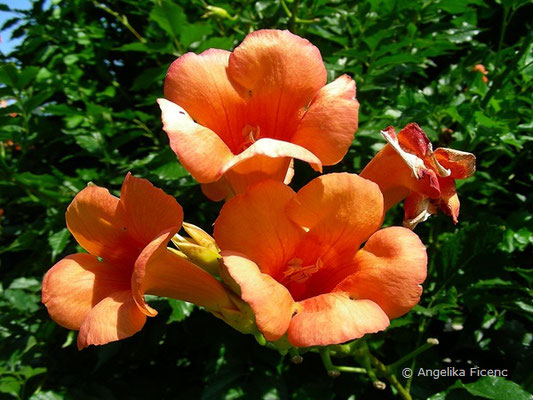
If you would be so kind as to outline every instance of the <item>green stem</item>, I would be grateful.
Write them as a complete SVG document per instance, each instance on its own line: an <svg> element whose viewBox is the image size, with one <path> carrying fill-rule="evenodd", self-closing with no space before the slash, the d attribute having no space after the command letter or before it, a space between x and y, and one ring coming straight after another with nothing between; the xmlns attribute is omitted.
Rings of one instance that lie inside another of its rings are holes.
<svg viewBox="0 0 533 400"><path fill-rule="evenodd" d="M281 3L282 7L286 14L289 18L289 19L292 18L292 14L285 2L285 0L281 0Z"/></svg>
<svg viewBox="0 0 533 400"><path fill-rule="evenodd" d="M323 363L328 373L332 376L339 375L334 372L344 372L351 373L366 374L367 372L366 368L362 368L347 366L338 366L334 365L331 359L331 354L329 348L320 348L320 355Z"/></svg>
<svg viewBox="0 0 533 400"><path fill-rule="evenodd" d="M133 119L133 122L139 127L146 132L147 135L145 136L151 137L154 141L156 145L159 145L160 143L158 136L145 124L140 120L138 119Z"/></svg>
<svg viewBox="0 0 533 400"><path fill-rule="evenodd" d="M127 18L125 15L121 15L108 7L105 5L100 3L95 0L92 0L93 4L97 7L105 11L109 14L113 16L127 28L140 42L145 43L146 43L146 39L145 39L132 27Z"/></svg>
<svg viewBox="0 0 533 400"><path fill-rule="evenodd" d="M499 39L497 52L495 62L495 67L498 68L498 64L500 56L500 54L503 44L508 23L509 8L506 6L504 6L504 11L502 17L502 26Z"/></svg>
<svg viewBox="0 0 533 400"><path fill-rule="evenodd" d="M372 367L371 360L371 355L367 343L364 341L360 341L357 347L354 352L354 356L357 362L365 368L370 379L375 387L379 386L380 381L377 376L376 373Z"/></svg>
<svg viewBox="0 0 533 400"><path fill-rule="evenodd" d="M309 19L301 19L297 17L296 16L295 21L296 23L305 24L310 24L315 23L320 21L320 19L319 18Z"/></svg>
<svg viewBox="0 0 533 400"><path fill-rule="evenodd" d="M344 372L362 374L366 374L367 372L368 371L364 368L355 367L345 366L334 366L336 367L334 368L340 372Z"/></svg>
<svg viewBox="0 0 533 400"><path fill-rule="evenodd" d="M175 47L178 52L179 53L174 55L180 56L184 54L184 50L179 41L175 36L173 39L173 43Z"/></svg>
<svg viewBox="0 0 533 400"><path fill-rule="evenodd" d="M410 353L404 356L397 361L389 365L388 366L389 369L394 370L398 367L402 365L406 362L414 358L423 352L432 347L438 344L438 341L435 339L428 339L428 341L427 342Z"/></svg>
<svg viewBox="0 0 533 400"><path fill-rule="evenodd" d="M299 0L293 0L293 3L291 12L292 16L289 19L289 27L292 32L296 32L297 14L298 8L298 4Z"/></svg>
<svg viewBox="0 0 533 400"><path fill-rule="evenodd" d="M422 322L419 326L419 331L415 346L415 347L419 347L421 345L422 337L426 329L427 321L428 321L426 316L423 320ZM406 389L409 393L411 385L413 377L413 375L412 375L407 379L406 386L405 385ZM413 360L412 361L410 367L411 371L414 371L416 364L416 356L411 359Z"/></svg>
<svg viewBox="0 0 533 400"><path fill-rule="evenodd" d="M489 90L485 95L483 99L481 104L481 108L485 108L492 97L496 92L496 91L502 87L505 81L515 74L510 72L515 68L517 63L527 50L532 41L533 35L530 34L527 40L524 40L524 44L522 46L516 54L514 58L506 63L506 67L494 80Z"/></svg>
<svg viewBox="0 0 533 400"><path fill-rule="evenodd" d="M353 356L355 351L356 351L358 344L358 340L353 341L346 344L335 345L329 346L330 351L331 351L333 356L338 357L344 357Z"/></svg>
<svg viewBox="0 0 533 400"><path fill-rule="evenodd" d="M21 159L26 156L26 155L28 148L28 138L30 134L29 122L30 118L23 103L22 102L22 94L20 94L17 101L19 101L21 105L22 112L23 126L23 134L21 137Z"/></svg>
<svg viewBox="0 0 533 400"><path fill-rule="evenodd" d="M371 361L372 365L377 371L379 375L387 380L391 386L395 388L398 393L403 400L413 400L408 390L404 387L400 383L394 374L391 369L386 366L379 360L376 357L369 353L369 357Z"/></svg>
<svg viewBox="0 0 533 400"><path fill-rule="evenodd" d="M369 376L373 383L374 387L381 390L385 389L385 385L378 377L386 379L392 387L394 387L403 400L412 400L408 390L402 386L394 374L393 370L385 365L376 357L372 354L366 342L359 340L357 343L357 347L354 348L354 356L359 363L366 369Z"/></svg>
<svg viewBox="0 0 533 400"><path fill-rule="evenodd" d="M300 354L297 348L292 347L290 348L289 348L288 352L291 357L291 362L295 364L299 364L303 362L303 358Z"/></svg>
<svg viewBox="0 0 533 400"><path fill-rule="evenodd" d="M331 357L328 349L326 348L321 348L320 351L320 356L324 365L324 366L328 372L330 371L335 370L335 368L331 360Z"/></svg>
<svg viewBox="0 0 533 400"><path fill-rule="evenodd" d="M521 72L533 64L533 61L530 61L530 62L526 64L521 68L518 71L517 69L517 73L520 73Z"/></svg>
<svg viewBox="0 0 533 400"><path fill-rule="evenodd" d="M473 254L458 267L454 271L443 283L439 288L432 296L427 308L430 309L438 296L455 277L461 269L465 267L474 257ZM419 326L419 330L417 338L415 344L416 349L421 346L422 338L427 328L428 322L428 318L424 317L421 324ZM413 375L411 375L408 379L406 383L406 388L409 392L411 385ZM412 357L411 370L415 370L416 360L416 356Z"/></svg>

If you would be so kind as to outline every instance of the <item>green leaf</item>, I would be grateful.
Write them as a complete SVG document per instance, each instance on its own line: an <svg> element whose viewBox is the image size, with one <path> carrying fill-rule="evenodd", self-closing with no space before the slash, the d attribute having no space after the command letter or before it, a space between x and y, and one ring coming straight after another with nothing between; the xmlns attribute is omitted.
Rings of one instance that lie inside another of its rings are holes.
<svg viewBox="0 0 533 400"><path fill-rule="evenodd" d="M438 2L438 8L443 10L451 14L463 13L463 12L467 11L469 6L468 1L462 0L445 0L447 1L442 1Z"/></svg>
<svg viewBox="0 0 533 400"><path fill-rule="evenodd" d="M34 245L35 241L35 232L27 231L19 235L8 245L6 247L0 248L0 254L8 251L11 252L16 252L28 249Z"/></svg>
<svg viewBox="0 0 533 400"><path fill-rule="evenodd" d="M16 67L11 64L7 64L0 66L0 83L4 84L9 87L13 88L17 87L18 81L18 72L16 68Z"/></svg>
<svg viewBox="0 0 533 400"><path fill-rule="evenodd" d="M61 348L66 348L71 345L74 341L76 335L74 331L69 331L67 335L67 337L65 341L62 345Z"/></svg>
<svg viewBox="0 0 533 400"><path fill-rule="evenodd" d="M186 15L181 7L169 0L163 0L152 9L149 16L151 20L155 22L166 32L173 38L179 38L181 31L186 27L187 23Z"/></svg>
<svg viewBox="0 0 533 400"><path fill-rule="evenodd" d="M89 135L81 135L75 136L75 140L78 145L90 153L92 153L100 150L102 146L103 142L103 138L99 132L93 132Z"/></svg>
<svg viewBox="0 0 533 400"><path fill-rule="evenodd" d="M221 49L230 50L233 46L234 39L232 35L225 37L214 37L202 42L200 46L198 47L197 51L200 52L210 48L217 48Z"/></svg>
<svg viewBox="0 0 533 400"><path fill-rule="evenodd" d="M167 71L167 66L164 67L148 68L142 72L137 77L133 83L131 89L136 91L145 89L151 86L153 86L158 82L162 82L164 78Z"/></svg>
<svg viewBox="0 0 533 400"><path fill-rule="evenodd" d="M506 268L506 270L511 272L515 272L524 278L529 284L533 284L533 268L528 269L524 268Z"/></svg>
<svg viewBox="0 0 533 400"><path fill-rule="evenodd" d="M502 126L499 122L489 117L483 113L479 111L474 112L474 116L476 120L479 124L483 125L489 128L494 128Z"/></svg>
<svg viewBox="0 0 533 400"><path fill-rule="evenodd" d="M190 24L184 29L180 33L180 40L182 44L185 48L189 48L194 42L198 42L204 37L210 35L214 29L209 25L202 24L196 23L198 24Z"/></svg>
<svg viewBox="0 0 533 400"><path fill-rule="evenodd" d="M76 63L79 59L79 57L75 54L70 54L66 56L65 55L64 60L63 60L66 65L71 65Z"/></svg>
<svg viewBox="0 0 533 400"><path fill-rule="evenodd" d="M36 174L29 172L22 172L24 173L17 174L15 178L21 183L28 186L39 187L57 188L58 183L56 178L49 174Z"/></svg>
<svg viewBox="0 0 533 400"><path fill-rule="evenodd" d="M173 49L172 44L167 41L160 43L144 43L138 42L126 44L122 46L116 48L115 50L120 51L145 52L143 53L154 53L173 54Z"/></svg>
<svg viewBox="0 0 533 400"><path fill-rule="evenodd" d="M5 376L0 378L0 393L4 393L12 395L16 398L18 399L20 398L18 394L19 394L21 387L21 382L16 378L12 376Z"/></svg>
<svg viewBox="0 0 533 400"><path fill-rule="evenodd" d="M61 400L65 399L64 395L53 391L41 391L39 392L34 394L28 399L31 400Z"/></svg>
<svg viewBox="0 0 533 400"><path fill-rule="evenodd" d="M168 299L168 302L172 310L171 314L167 320L167 324L174 322L180 322L187 318L191 314L194 309L194 304L178 300Z"/></svg>
<svg viewBox="0 0 533 400"><path fill-rule="evenodd" d="M47 369L43 367L35 368L29 367L31 366L27 366L22 368L19 372L19 374L23 375L26 379L29 379L35 376L37 376L46 373Z"/></svg>
<svg viewBox="0 0 533 400"><path fill-rule="evenodd" d="M42 105L48 99L54 94L54 90L45 90L47 91L42 91L30 98L24 103L24 107L27 113L31 113L34 109Z"/></svg>
<svg viewBox="0 0 533 400"><path fill-rule="evenodd" d="M387 66L389 67L398 64L415 63L420 62L419 56L408 54L396 54L394 55L390 55L382 57L370 65L375 68L382 66Z"/></svg>
<svg viewBox="0 0 533 400"><path fill-rule="evenodd" d="M53 263L55 261L57 256L62 252L68 243L70 238L70 232L65 228L49 236L48 242L52 250L52 254L51 258Z"/></svg>
<svg viewBox="0 0 533 400"><path fill-rule="evenodd" d="M495 288L510 287L514 285L514 283L510 281L505 281L500 278L492 278L494 279L481 280L477 282L472 287L476 289L480 289L484 290L488 288Z"/></svg>
<svg viewBox="0 0 533 400"><path fill-rule="evenodd" d="M39 72L40 68L36 67L25 67L20 73L18 77L18 81L17 86L20 89L22 89L29 85L36 77Z"/></svg>
<svg viewBox="0 0 533 400"><path fill-rule="evenodd" d="M15 279L9 286L9 289L24 289L29 291L36 292L40 290L41 286L41 285L40 281L34 278L30 278L23 277Z"/></svg>
<svg viewBox="0 0 533 400"><path fill-rule="evenodd" d="M165 164L157 168L153 171L160 179L165 180L176 180L185 176L188 176L189 174L185 168L177 161L172 161Z"/></svg>
<svg viewBox="0 0 533 400"><path fill-rule="evenodd" d="M487 376L481 378L474 383L464 384L460 381L453 385L452 388L461 388L466 390L472 395L481 397L485 399L498 400L504 399L523 400L532 400L533 396L525 391L517 384L502 377L493 377Z"/></svg>
<svg viewBox="0 0 533 400"><path fill-rule="evenodd" d="M20 311L30 314L39 310L39 304L41 299L39 295L34 293L29 293L25 290L13 289L6 289L4 295L5 299L9 302L10 306Z"/></svg>
<svg viewBox="0 0 533 400"><path fill-rule="evenodd" d="M526 303L522 301L516 301L515 304L518 308L527 313L531 315L533 315L533 305L531 304Z"/></svg>
<svg viewBox="0 0 533 400"><path fill-rule="evenodd" d="M131 51L146 52L150 52L150 49L146 43L140 42L136 42L132 43L129 43L116 48L115 49L115 50L120 51Z"/></svg>

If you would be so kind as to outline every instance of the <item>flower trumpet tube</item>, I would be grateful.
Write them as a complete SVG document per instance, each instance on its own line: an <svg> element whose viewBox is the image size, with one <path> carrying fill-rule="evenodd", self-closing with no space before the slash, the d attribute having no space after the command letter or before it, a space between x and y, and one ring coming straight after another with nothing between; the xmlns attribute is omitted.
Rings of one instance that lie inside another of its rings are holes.
<svg viewBox="0 0 533 400"><path fill-rule="evenodd" d="M42 300L52 318L60 325L73 330L79 330L77 342L79 349L92 345L99 345L131 336L142 328L148 316L154 316L157 312L146 304L143 297L145 293L189 301L206 308L211 312L218 313L227 308L231 310L236 308L222 284L204 270L185 259L167 250L167 244L182 225L183 211L175 199L156 188L147 180L136 178L128 173L122 186L120 199L112 195L106 189L93 185L82 190L73 200L66 212L67 227L80 245L89 253L79 253L67 256L54 265L45 275L42 288Z"/></svg>
<svg viewBox="0 0 533 400"><path fill-rule="evenodd" d="M283 183L269 180L257 184L230 200L224 205L216 222L214 235L220 248L223 261L221 275L228 285L249 304L254 314L257 326L267 340L276 341L287 335L289 342L296 347L337 344L361 337L365 334L384 330L389 324L389 319L401 316L418 303L422 290L421 283L425 280L427 261L426 250L416 234L402 227L393 227L379 230L383 220L383 196L375 183L353 174L340 173L325 175L315 179L296 193Z"/></svg>
<svg viewBox="0 0 533 400"><path fill-rule="evenodd" d="M346 153L357 129L359 104L355 98L355 82L345 74L326 85L326 71L319 50L306 40L287 31L261 30L249 34L233 52L211 49L199 54L187 53L172 63L165 78L164 91L166 99L159 99L164 129L168 135L171 147L183 165L201 185L204 192L211 200L221 200L243 191L250 185L267 178L280 181L290 180L290 162L295 158L310 163L315 170L321 170L322 165L331 165L340 161Z"/></svg>
<svg viewBox="0 0 533 400"><path fill-rule="evenodd" d="M361 173L361 177L368 179L378 184L383 194L386 210L405 199L404 208L405 212L404 225L412 230L419 223L424 221L439 208L446 214L452 217L454 223L458 222L460 204L455 185L455 180L469 178L475 171L475 158L473 154L446 148L438 148L434 151L426 133L415 123L409 123L396 135L394 128L390 127L381 132L388 143L369 163Z"/></svg>

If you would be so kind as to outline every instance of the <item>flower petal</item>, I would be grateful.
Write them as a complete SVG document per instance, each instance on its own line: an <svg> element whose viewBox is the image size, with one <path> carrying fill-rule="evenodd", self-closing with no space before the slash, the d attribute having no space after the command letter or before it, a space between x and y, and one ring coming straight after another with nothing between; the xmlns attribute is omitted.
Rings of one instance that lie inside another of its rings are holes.
<svg viewBox="0 0 533 400"><path fill-rule="evenodd" d="M384 211L382 195L377 185L354 174L342 173L333 173L318 177L302 188L287 206L286 212L290 219L300 226L310 229L296 252L304 257L307 253L312 257L308 260L303 259L303 265L316 262L313 258L318 252L323 262L324 266L315 276L328 269L337 267L336 257L345 257L347 251L353 255L364 241L382 225Z"/></svg>
<svg viewBox="0 0 533 400"><path fill-rule="evenodd" d="M201 184L201 189L203 194L211 200L216 202L233 197L235 193L231 185L228 181L224 175L220 179L214 182Z"/></svg>
<svg viewBox="0 0 533 400"><path fill-rule="evenodd" d="M134 299L145 314L152 317L158 313L144 302L144 293L191 302L212 311L217 311L224 307L232 308L233 306L223 286L215 278L198 266L167 250L166 246L174 234L174 231L164 231L148 245L137 259L131 281L131 285Z"/></svg>
<svg viewBox="0 0 533 400"><path fill-rule="evenodd" d="M304 235L304 231L285 216L285 208L295 194L291 189L282 183L268 180L255 185L245 192L234 197L224 205L215 223L214 236L221 250L229 250L244 253L247 257L258 265L262 272L275 276L284 268L293 254L297 244Z"/></svg>
<svg viewBox="0 0 533 400"><path fill-rule="evenodd" d="M313 153L298 145L291 143L279 140L267 138L262 138L255 142L243 152L234 158L225 166L224 171L234 168L243 162L259 155L262 155L271 158L295 158L309 163L317 171L322 172L322 167L321 162ZM283 177L284 178L286 174L286 169Z"/></svg>
<svg viewBox="0 0 533 400"><path fill-rule="evenodd" d="M121 199L111 195L107 189L94 186L87 187L78 194L68 208L66 215L67 226L80 245L91 254L113 261L116 265L131 266L144 247L162 230L173 227L178 231L181 225L183 214L181 207L173 198L154 186L147 180L136 178L128 174L125 179L122 188Z"/></svg>
<svg viewBox="0 0 533 400"><path fill-rule="evenodd" d="M433 152L432 144L423 130L415 123L409 123L397 134L397 139L402 149L423 159L430 156Z"/></svg>
<svg viewBox="0 0 533 400"><path fill-rule="evenodd" d="M61 326L74 330L79 330L82 323L91 308L111 293L129 289L130 283L130 278L129 274L124 275L124 271L105 261L101 262L94 256L82 252L65 257L53 266L45 275L42 286L42 302L47 308L52 319Z"/></svg>
<svg viewBox="0 0 533 400"><path fill-rule="evenodd" d="M250 186L263 180L270 179L281 181L286 185L290 184L294 175L294 159L285 157L273 158L258 153L257 155L242 161L226 173L222 178L215 182L201 185L203 193L212 201L229 200L237 193L242 193Z"/></svg>
<svg viewBox="0 0 533 400"><path fill-rule="evenodd" d="M210 49L198 55L189 52L172 63L165 78L164 91L166 98L186 110L197 123L216 133L236 155L239 150L242 140L242 129L245 124L243 119L245 115L243 111L244 103L242 89L234 82L230 82L226 72L230 52L216 49ZM204 157L211 154L209 147L204 153ZM214 157L210 157L212 162Z"/></svg>
<svg viewBox="0 0 533 400"><path fill-rule="evenodd" d="M229 183L231 189L227 191L227 199L232 197L236 194L244 192L251 186L259 182L266 180L273 180L283 182L287 175L291 160L287 157L273 158L262 154L258 154L249 158L243 160L226 172L223 178ZM271 140L269 139L261 139L264 140Z"/></svg>
<svg viewBox="0 0 533 400"><path fill-rule="evenodd" d="M114 293L103 299L88 313L81 326L77 341L78 349L80 350L90 345L100 345L126 338L131 336L141 330L146 321L146 317L139 309L135 303L131 295L131 291L127 290Z"/></svg>
<svg viewBox="0 0 533 400"><path fill-rule="evenodd" d="M446 178L440 178L439 181L441 189L441 197L438 201L439 208L447 215L452 217L454 224L458 224L458 219L460 208L460 203L459 198L456 191L456 187L454 178L450 177Z"/></svg>
<svg viewBox="0 0 533 400"><path fill-rule="evenodd" d="M255 315L257 326L268 341L275 341L282 337L286 332L296 305L293 300L288 290L269 275L262 273L256 264L241 254L233 252L224 251L221 253L224 265L232 279L239 285L241 292L241 298L250 305Z"/></svg>
<svg viewBox="0 0 533 400"><path fill-rule="evenodd" d="M297 347L322 346L341 343L359 338L368 333L374 333L385 329L389 324L389 320L381 308L371 300L352 300L346 293L327 293L298 302L300 309L291 321L288 332L289 343Z"/></svg>
<svg viewBox="0 0 533 400"><path fill-rule="evenodd" d="M348 75L343 75L321 89L311 103L304 115L291 142L308 149L320 159L324 165L332 165L338 163L345 155L354 137L358 124L358 116L359 104L355 97L356 93L354 81Z"/></svg>
<svg viewBox="0 0 533 400"><path fill-rule="evenodd" d="M310 163L315 170L321 171L322 168L320 160L312 153L304 148L291 143L273 139L264 138L257 141L225 165L224 170L226 173L225 177L232 187L234 193L239 193L244 192L247 187L266 179L271 179L283 182L287 175L292 157Z"/></svg>
<svg viewBox="0 0 533 400"><path fill-rule="evenodd" d="M180 229L183 221L183 212L182 208L173 197L167 194L162 190L153 186L148 180L134 177L128 173L122 186L120 202L123 204L127 217L126 231L129 236L138 243L140 247L139 252L149 243L162 231L168 229L174 230L174 233Z"/></svg>
<svg viewBox="0 0 533 400"><path fill-rule="evenodd" d="M178 157L183 166L187 169L196 180L201 183L207 183L216 181L222 176L224 166L233 158L233 154L228 147L216 133L209 129L194 122L188 114L179 106L165 99L158 99L158 103L162 111L162 115L163 127L169 138L171 147Z"/></svg>
<svg viewBox="0 0 533 400"><path fill-rule="evenodd" d="M435 172L425 167L420 159L420 168L417 168L418 179L414 174L412 169L397 151L388 143L365 167L359 176L370 180L378 184L384 198L385 210L387 210L401 201L412 191L414 191L432 198L438 198L440 195L440 189L437 176Z"/></svg>
<svg viewBox="0 0 533 400"><path fill-rule="evenodd" d="M319 50L308 41L287 31L273 30L260 30L249 34L239 46L234 50L229 59L228 72L230 79L246 89L248 98L247 121L252 126L259 126L261 130L260 136L286 140L296 129L299 121L300 113L311 101L320 88L325 85L327 76L326 72Z"/></svg>
<svg viewBox="0 0 533 400"><path fill-rule="evenodd" d="M109 193L107 189L96 186L89 186L77 194L67 209L66 216L66 223L69 230L81 246L90 253L108 260L118 260L125 265L134 261L138 254L135 244L131 243L128 234L124 229L127 225L127 218L119 199Z"/></svg>
<svg viewBox="0 0 533 400"><path fill-rule="evenodd" d="M456 179L466 179L474 174L476 167L476 158L473 154L457 150L446 148L437 148L434 153L437 160L444 168L451 170L451 176Z"/></svg>
<svg viewBox="0 0 533 400"><path fill-rule="evenodd" d="M405 228L399 227L390 227L378 231L370 237L363 249L357 253L354 262L354 268L357 272L350 275L333 290L348 293L354 298L371 300L379 305L391 319L396 318L404 314L414 307L419 301L422 291L421 283L425 280L427 271L427 260L426 249L416 234Z"/></svg>

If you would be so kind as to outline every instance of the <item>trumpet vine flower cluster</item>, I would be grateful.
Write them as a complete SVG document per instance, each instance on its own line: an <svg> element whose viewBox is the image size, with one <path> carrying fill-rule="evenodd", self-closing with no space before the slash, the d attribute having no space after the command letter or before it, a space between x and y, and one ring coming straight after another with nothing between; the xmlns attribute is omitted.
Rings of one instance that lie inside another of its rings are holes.
<svg viewBox="0 0 533 400"><path fill-rule="evenodd" d="M147 304L143 295L148 294L192 302L239 330L287 347L302 348L340 344L387 328L391 319L404 315L419 302L428 262L425 247L412 229L440 207L456 224L460 210L454 180L468 178L476 168L473 154L442 148L434 149L420 126L410 123L396 134L392 126L381 132L389 142L360 173L333 173L319 176L296 192L288 186L294 173L292 163L295 158L309 163L316 171L339 162L345 156L357 130L359 105L353 80L345 74L328 84L326 71L319 50L308 41L287 31L263 30L249 34L233 52L211 49L199 54L187 53L171 64L164 85L165 99L159 99L164 129L180 162L201 185L205 195L214 201L226 200L214 225L214 237L183 220L183 210L176 200L145 180L127 174L118 199L103 188L90 184L76 196L66 211L66 225L85 252L69 255L54 265L43 277L42 300L55 322L69 329L79 330L78 348L108 343L134 335L157 311ZM382 227L385 211L405 199L405 227ZM188 235L178 233L182 227Z"/></svg>

